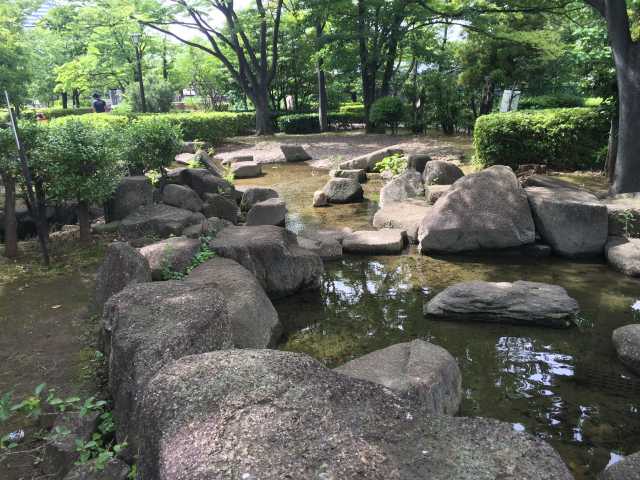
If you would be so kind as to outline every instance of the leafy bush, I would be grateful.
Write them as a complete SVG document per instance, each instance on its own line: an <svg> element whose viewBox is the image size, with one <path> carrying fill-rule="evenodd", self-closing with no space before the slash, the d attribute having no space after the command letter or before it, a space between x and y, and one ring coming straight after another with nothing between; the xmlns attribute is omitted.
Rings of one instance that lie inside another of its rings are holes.
<svg viewBox="0 0 640 480"><path fill-rule="evenodd" d="M338 110L338 113L343 114L349 114L355 117L361 118L364 122L364 115L365 111L363 103L354 102L350 102L341 104Z"/></svg>
<svg viewBox="0 0 640 480"><path fill-rule="evenodd" d="M519 110L536 110L558 108L566 108L581 107L585 105L584 99L581 96L562 94L554 95L530 96L532 97L523 96L519 103Z"/></svg>
<svg viewBox="0 0 640 480"><path fill-rule="evenodd" d="M603 153L607 147L609 127L609 115L603 110L588 108L544 110L531 112L517 112L492 114L479 117L476 122L474 134L474 144L476 152L476 162L483 167L499 164L516 168L522 164L535 163L544 164L559 170L568 170L601 168L604 160Z"/></svg>
<svg viewBox="0 0 640 480"><path fill-rule="evenodd" d="M405 109L402 100L396 97L382 97L374 102L371 108L370 115L370 119L374 124L391 126L393 133L396 133L399 125L403 118Z"/></svg>
<svg viewBox="0 0 640 480"><path fill-rule="evenodd" d="M69 116L81 115L93 113L92 107L84 107L82 108L56 108L25 110L20 115L23 120L34 121L37 113L43 113L48 120Z"/></svg>
<svg viewBox="0 0 640 480"><path fill-rule="evenodd" d="M303 134L316 133L320 132L320 127L318 114L312 113L308 114L298 114L282 116L278 118L279 129L285 133L290 134Z"/></svg>
<svg viewBox="0 0 640 480"><path fill-rule="evenodd" d="M146 111L150 113L161 113L170 112L175 95L175 91L170 83L163 79L151 79L145 85L145 91ZM128 86L126 92L126 102L130 104L135 112L142 112L142 103L140 95L139 87L137 83L133 83Z"/></svg>
<svg viewBox="0 0 640 480"><path fill-rule="evenodd" d="M182 148L182 133L180 127L163 116L146 116L131 120L126 129L124 143L127 163L131 172L145 172L153 170L162 170L170 165Z"/></svg>
<svg viewBox="0 0 640 480"><path fill-rule="evenodd" d="M192 112L190 113L172 113L159 115L161 118L165 118L175 125L181 128L185 140L201 140L214 144L219 143L225 139L231 137L250 133L255 127L255 113L244 113L220 112Z"/></svg>
<svg viewBox="0 0 640 480"><path fill-rule="evenodd" d="M405 171L407 167L407 159L401 154L396 154L389 156L385 157L374 166L374 170L377 172L382 172L387 170L391 171L393 175L397 175Z"/></svg>

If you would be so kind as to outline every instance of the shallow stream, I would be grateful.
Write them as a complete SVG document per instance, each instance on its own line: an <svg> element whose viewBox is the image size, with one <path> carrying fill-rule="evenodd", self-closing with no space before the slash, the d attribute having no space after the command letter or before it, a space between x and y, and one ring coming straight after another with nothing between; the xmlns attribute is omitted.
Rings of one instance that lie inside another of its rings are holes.
<svg viewBox="0 0 640 480"><path fill-rule="evenodd" d="M456 357L462 372L464 398L460 415L491 417L511 423L514 427L545 439L557 449L578 479L593 479L608 464L640 449L640 379L629 373L617 360L611 341L611 330L633 321L630 306L640 295L640 282L612 271L602 262L575 262L556 258L532 259L515 256L467 256L427 257L410 248L405 255L383 257L345 256L343 260L326 264L321 291L289 298L275 305L289 334L280 348L308 353L332 367L360 355L398 342L421 338L442 346ZM579 302L582 312L581 326L566 330L462 322L428 321L422 315L423 302L452 283L469 280L507 281L528 280L560 284ZM311 208L313 192L321 188L328 178L327 173L301 164L264 166L265 175L259 179L241 180L237 184L273 186L288 203L287 227L297 233L310 229L344 227L370 228L370 221L377 208L379 181L369 182L364 190L369 202L318 209Z"/></svg>

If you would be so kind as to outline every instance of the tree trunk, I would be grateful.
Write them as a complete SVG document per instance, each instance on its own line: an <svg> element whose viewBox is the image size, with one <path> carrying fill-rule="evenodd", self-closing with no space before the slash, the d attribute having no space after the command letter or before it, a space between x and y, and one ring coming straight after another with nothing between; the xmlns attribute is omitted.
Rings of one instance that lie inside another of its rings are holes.
<svg viewBox="0 0 640 480"><path fill-rule="evenodd" d="M485 79L485 83L483 89L481 102L479 115L484 115L492 113L493 108L495 89L495 85L493 80L488 76Z"/></svg>
<svg viewBox="0 0 640 480"><path fill-rule="evenodd" d="M256 135L269 135L273 134L273 127L271 111L269 107L268 92L264 91L265 92L256 92L256 97L254 101L256 112Z"/></svg>
<svg viewBox="0 0 640 480"><path fill-rule="evenodd" d="M329 130L328 113L328 99L327 95L325 73L323 67L324 62L322 58L319 58L317 63L318 85L319 113L319 120L321 133Z"/></svg>
<svg viewBox="0 0 640 480"><path fill-rule="evenodd" d="M77 209L78 215L78 222L80 230L80 241L83 243L89 243L91 239L90 230L89 207L87 201L79 201Z"/></svg>
<svg viewBox="0 0 640 480"><path fill-rule="evenodd" d="M640 149L640 68L639 49L635 49L633 65L629 65L622 71L618 66L619 112L618 145L612 186L611 190L613 194L636 192L640 192L640 161L638 161L638 153Z"/></svg>
<svg viewBox="0 0 640 480"><path fill-rule="evenodd" d="M62 107L63 109L67 109L68 107L68 96L67 92L63 92L61 93Z"/></svg>
<svg viewBox="0 0 640 480"><path fill-rule="evenodd" d="M73 105L74 108L79 108L80 106L80 92L76 89L74 89L72 93L72 97Z"/></svg>
<svg viewBox="0 0 640 480"><path fill-rule="evenodd" d="M15 177L10 174L2 174L5 191L4 233L4 240L5 246L4 255L8 258L16 258L18 254L17 227L17 220L15 214L16 193L15 189L16 185Z"/></svg>
<svg viewBox="0 0 640 480"><path fill-rule="evenodd" d="M614 178L616 161L617 157L618 139L618 120L617 115L614 115L611 120L611 124L609 137L607 157L605 165L605 169L608 180L610 187L611 187Z"/></svg>

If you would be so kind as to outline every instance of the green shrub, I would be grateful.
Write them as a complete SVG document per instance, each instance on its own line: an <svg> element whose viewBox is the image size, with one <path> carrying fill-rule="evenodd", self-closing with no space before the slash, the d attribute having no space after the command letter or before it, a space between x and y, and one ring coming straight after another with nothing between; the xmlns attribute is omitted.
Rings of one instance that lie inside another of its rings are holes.
<svg viewBox="0 0 640 480"><path fill-rule="evenodd" d="M82 108L69 108L65 109L61 108L32 109L22 111L20 115L21 119L29 121L36 121L36 113L43 113L48 120L69 116L74 116L94 113L91 107L84 107Z"/></svg>
<svg viewBox="0 0 640 480"><path fill-rule="evenodd" d="M358 115L362 118L364 118L364 114L365 110L363 104L358 102L350 102L341 104L338 110L339 113L345 113L347 114Z"/></svg>
<svg viewBox="0 0 640 480"><path fill-rule="evenodd" d="M235 136L249 134L255 127L255 113L211 112L191 112L189 113L175 113L161 114L160 116L167 119L175 125L180 127L183 133L185 141L200 140L215 144L219 143L225 139Z"/></svg>
<svg viewBox="0 0 640 480"><path fill-rule="evenodd" d="M182 133L178 125L161 116L145 116L133 120L129 123L125 131L124 146L127 164L131 172L139 173L157 170L162 170L172 164L176 156L182 150Z"/></svg>
<svg viewBox="0 0 640 480"><path fill-rule="evenodd" d="M163 113L170 112L175 95L175 90L169 82L163 79L152 79L145 82L145 95L146 111L149 113ZM126 103L129 103L135 112L142 112L142 104L139 92L139 87L137 83L132 83L127 88L126 99Z"/></svg>
<svg viewBox="0 0 640 480"><path fill-rule="evenodd" d="M585 100L580 96L564 94L560 94L556 95L529 96L523 96L520 100L518 108L521 110L536 110L558 108L566 108L581 107L585 105Z"/></svg>
<svg viewBox="0 0 640 480"><path fill-rule="evenodd" d="M399 123L403 120L405 108L402 100L396 97L382 97L375 101L371 107L370 116L370 121L378 125L388 125L392 130L396 134Z"/></svg>
<svg viewBox="0 0 640 480"><path fill-rule="evenodd" d="M610 116L602 110L590 108L575 108L491 114L479 117L476 122L474 134L476 162L483 167L499 164L516 168L520 165L530 163L545 164L552 168L560 170L592 169L601 168L604 160L602 153L607 148Z"/></svg>
<svg viewBox="0 0 640 480"><path fill-rule="evenodd" d="M374 167L374 171L378 172L382 172L387 170L391 171L393 175L397 175L405 171L407 167L407 159L401 154L393 154L395 155L388 156L384 158L379 162L376 163Z"/></svg>
<svg viewBox="0 0 640 480"><path fill-rule="evenodd" d="M320 132L319 115L314 113L308 114L297 114L282 116L278 118L279 129L283 132L289 134L307 134Z"/></svg>

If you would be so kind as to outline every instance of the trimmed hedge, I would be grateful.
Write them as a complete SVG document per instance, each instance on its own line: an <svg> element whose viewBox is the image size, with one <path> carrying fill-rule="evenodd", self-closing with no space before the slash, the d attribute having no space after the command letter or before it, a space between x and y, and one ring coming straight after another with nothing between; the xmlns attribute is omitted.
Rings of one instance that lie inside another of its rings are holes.
<svg viewBox="0 0 640 480"><path fill-rule="evenodd" d="M52 108L29 110L21 111L21 118L28 121L35 121L37 113L43 113L47 119L51 120L62 117L71 116L76 116L93 113L92 107L84 107L82 108L69 108L65 109L61 108Z"/></svg>
<svg viewBox="0 0 640 480"><path fill-rule="evenodd" d="M537 110L557 108L568 108L581 107L585 106L585 101L582 97L574 95L565 95L553 95L531 96L532 97L523 96L520 101L518 108L521 110Z"/></svg>
<svg viewBox="0 0 640 480"><path fill-rule="evenodd" d="M590 108L575 108L491 114L479 117L476 122L474 131L475 161L483 167L499 164L516 168L522 164L545 164L552 168L560 170L593 169L602 168L606 156L610 119L606 111Z"/></svg>
<svg viewBox="0 0 640 480"><path fill-rule="evenodd" d="M311 113L307 114L295 114L282 116L278 118L278 124L280 131L289 134L301 134L320 133L320 128L319 117L317 113Z"/></svg>

